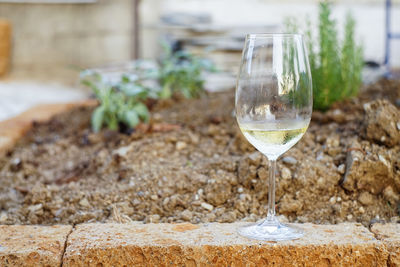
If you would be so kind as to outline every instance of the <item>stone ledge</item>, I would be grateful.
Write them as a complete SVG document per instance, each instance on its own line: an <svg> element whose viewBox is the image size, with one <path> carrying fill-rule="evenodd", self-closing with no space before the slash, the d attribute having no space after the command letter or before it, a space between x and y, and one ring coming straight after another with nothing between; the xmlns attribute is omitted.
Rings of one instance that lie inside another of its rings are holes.
<svg viewBox="0 0 400 267"><path fill-rule="evenodd" d="M66 240L69 233L71 232L72 226L42 226L0 225L0 266L60 266L62 261L62 256L64 252Z"/></svg>
<svg viewBox="0 0 400 267"><path fill-rule="evenodd" d="M63 258L63 266L210 266L264 266L268 265L289 266L387 266L388 253L383 243L375 238L373 234L360 224L348 223L337 225L323 225L303 224L297 225L305 230L305 236L299 240L280 242L263 242L246 239L237 234L236 229L244 223L223 224L215 223L198 225L186 224L143 224L135 222L130 224L79 224L69 237L66 251Z"/></svg>
<svg viewBox="0 0 400 267"><path fill-rule="evenodd" d="M0 225L0 266L166 266L265 266L269 265L284 266L399 266L400 246L400 224L373 225L371 232L360 224L348 223L333 225L300 224L295 226L305 229L305 236L299 240L280 242L265 242L246 239L236 233L237 228L246 223L219 224L215 223L195 225L189 224L143 224L138 221L127 224L86 224L78 225L71 232L72 226L38 226ZM67 246L64 251L65 242Z"/></svg>
<svg viewBox="0 0 400 267"><path fill-rule="evenodd" d="M378 240L382 240L385 245L389 251L388 266L400 266L400 224L374 224L371 228L371 230L375 235Z"/></svg>

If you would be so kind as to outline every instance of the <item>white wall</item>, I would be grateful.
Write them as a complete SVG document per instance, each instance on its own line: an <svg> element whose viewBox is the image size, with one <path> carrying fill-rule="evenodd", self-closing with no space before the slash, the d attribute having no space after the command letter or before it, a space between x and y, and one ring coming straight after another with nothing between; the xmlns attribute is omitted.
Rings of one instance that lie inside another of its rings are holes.
<svg viewBox="0 0 400 267"><path fill-rule="evenodd" d="M317 1L292 1L288 0L280 1L274 0L270 1L264 0L165 0L159 1L161 8L156 9L165 12L207 12L211 14L215 24L222 25L250 25L281 24L286 16L294 16L301 20L308 16L315 22L317 14ZM383 62L384 56L385 21L384 20L384 0L360 0L356 1L336 1L333 11L333 15L337 19L341 30L347 10L351 11L357 23L356 29L357 39L363 42L365 50L365 56L367 60L374 60L378 62ZM393 30L400 32L400 1L396 0L393 6L392 20ZM392 65L400 67L400 40L392 42ZM155 0L149 1L144 0L142 3L142 10L148 9L154 5ZM154 50L154 47L145 44L142 51L145 56L150 56L149 50ZM151 23L151 19L147 20L144 17L144 23ZM151 35L149 30L144 30L144 34ZM147 38L142 41L147 43Z"/></svg>

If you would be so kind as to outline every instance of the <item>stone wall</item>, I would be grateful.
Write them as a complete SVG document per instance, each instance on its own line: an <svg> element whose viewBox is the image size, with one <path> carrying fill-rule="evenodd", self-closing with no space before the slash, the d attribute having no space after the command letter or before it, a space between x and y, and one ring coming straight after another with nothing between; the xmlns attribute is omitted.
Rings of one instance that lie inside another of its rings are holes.
<svg viewBox="0 0 400 267"><path fill-rule="evenodd" d="M39 77L48 80L56 79L60 77L66 79L77 79L78 67L83 68L107 63L127 60L131 58L133 25L132 19L133 13L131 0L99 0L92 4L30 4L26 3L20 4L0 3L0 18L8 20L12 25L12 46L11 75L19 77Z"/></svg>

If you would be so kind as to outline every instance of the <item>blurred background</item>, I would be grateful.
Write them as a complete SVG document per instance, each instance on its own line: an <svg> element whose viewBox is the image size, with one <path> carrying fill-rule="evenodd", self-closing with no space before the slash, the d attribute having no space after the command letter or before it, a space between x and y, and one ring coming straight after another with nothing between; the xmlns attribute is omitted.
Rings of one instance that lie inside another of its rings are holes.
<svg viewBox="0 0 400 267"><path fill-rule="evenodd" d="M84 69L112 66L122 66L127 62L138 58L157 59L161 55L160 40L166 40L173 46L186 49L213 60L220 72L207 80L209 87L232 87L239 62L245 33L262 32L283 32L285 18L292 16L303 22L307 17L315 24L317 20L318 1L272 0L44 0L0 0L0 121L8 118L37 103L74 101L86 97L88 93L79 85L79 72ZM395 74L400 68L400 38L387 39L391 32L400 34L400 0L387 1L383 0L359 0L347 1L334 1L333 14L338 23L338 29L342 31L346 13L350 10L356 22L356 38L363 44L365 60L374 68L366 70L363 77L367 82L390 72Z"/></svg>

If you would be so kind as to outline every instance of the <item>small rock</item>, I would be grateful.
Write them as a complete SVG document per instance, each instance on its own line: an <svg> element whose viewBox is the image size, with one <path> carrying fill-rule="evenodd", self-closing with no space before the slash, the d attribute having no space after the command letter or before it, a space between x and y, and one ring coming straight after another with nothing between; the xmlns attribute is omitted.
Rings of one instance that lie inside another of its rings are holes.
<svg viewBox="0 0 400 267"><path fill-rule="evenodd" d="M346 173L345 172L345 164L340 164L337 168L338 172L342 174Z"/></svg>
<svg viewBox="0 0 400 267"><path fill-rule="evenodd" d="M400 216L393 216L395 217L391 217L390 220L391 223L400 223Z"/></svg>
<svg viewBox="0 0 400 267"><path fill-rule="evenodd" d="M279 221L279 222L284 223L289 223L289 222L288 218L284 215L278 215L277 218Z"/></svg>
<svg viewBox="0 0 400 267"><path fill-rule="evenodd" d="M338 147L340 143L340 139L338 135L332 135L334 136L329 136L326 140L326 145L329 147Z"/></svg>
<svg viewBox="0 0 400 267"><path fill-rule="evenodd" d="M4 211L3 210L0 214L0 223L5 223L7 221L8 217L7 213Z"/></svg>
<svg viewBox="0 0 400 267"><path fill-rule="evenodd" d="M84 198L80 200L79 203L82 207L88 207L86 208L90 207L90 204L88 200L86 199L88 198Z"/></svg>
<svg viewBox="0 0 400 267"><path fill-rule="evenodd" d="M372 195L368 192L363 192L359 195L358 200L358 201L362 204L366 206L371 205L374 203L374 199L373 195Z"/></svg>
<svg viewBox="0 0 400 267"><path fill-rule="evenodd" d="M292 165L298 164L297 163L297 162L296 158L289 156L285 156L287 157L283 157L282 161L287 164Z"/></svg>
<svg viewBox="0 0 400 267"><path fill-rule="evenodd" d="M186 143L182 141L178 141L176 144L176 149L178 150L182 150L186 148L187 146L187 144Z"/></svg>
<svg viewBox="0 0 400 267"><path fill-rule="evenodd" d="M317 135L315 139L316 141L317 142L321 144L325 142L326 140L326 136Z"/></svg>
<svg viewBox="0 0 400 267"><path fill-rule="evenodd" d="M380 155L378 155L378 159L388 167L390 168L390 164L389 163L384 156Z"/></svg>
<svg viewBox="0 0 400 267"><path fill-rule="evenodd" d="M258 169L256 165L252 165L250 164L250 160L248 157L244 157L239 161L238 172L238 182L244 186L246 187L250 187L251 185L251 180L257 177L257 169Z"/></svg>
<svg viewBox="0 0 400 267"><path fill-rule="evenodd" d="M291 169L289 169L285 167L283 169L282 167L281 173L281 177L284 179L290 179L292 178L292 174L290 170Z"/></svg>
<svg viewBox="0 0 400 267"><path fill-rule="evenodd" d="M377 141L389 147L392 147L400 143L400 133L398 124L399 124L398 120L400 117L400 111L392 104L386 100L376 100L371 102L364 104L364 109L366 113L365 124L364 122L366 134L367 139L371 141Z"/></svg>
<svg viewBox="0 0 400 267"><path fill-rule="evenodd" d="M318 153L317 158L316 156L316 160L321 161L324 159L324 154L322 153Z"/></svg>
<svg viewBox="0 0 400 267"><path fill-rule="evenodd" d="M135 198L135 200L134 198L131 202L133 206L136 206L140 204L142 202L140 200ZM169 200L168 196L165 200L164 198L164 202L166 200Z"/></svg>
<svg viewBox="0 0 400 267"><path fill-rule="evenodd" d="M250 201L252 199L250 195L248 194L243 193L239 195L239 199L243 201Z"/></svg>
<svg viewBox="0 0 400 267"><path fill-rule="evenodd" d="M200 140L200 139L199 135L191 133L192 132L189 132L189 136L192 143L194 144L198 144Z"/></svg>
<svg viewBox="0 0 400 267"><path fill-rule="evenodd" d="M211 222L215 221L216 217L217 216L213 213L208 213L206 216L206 220L207 222Z"/></svg>
<svg viewBox="0 0 400 267"><path fill-rule="evenodd" d="M329 201L331 204L335 204L336 202L336 198L335 197L331 197L329 200Z"/></svg>
<svg viewBox="0 0 400 267"><path fill-rule="evenodd" d="M237 217L235 212L231 211L228 212L224 213L223 213L221 217L218 220L218 222L225 223L230 223L235 222Z"/></svg>
<svg viewBox="0 0 400 267"><path fill-rule="evenodd" d="M244 189L241 187L240 186L237 190L238 193L243 193Z"/></svg>
<svg viewBox="0 0 400 267"><path fill-rule="evenodd" d="M154 215L150 215L148 218L148 221L151 223L158 223L160 220L160 215L156 214L152 214Z"/></svg>
<svg viewBox="0 0 400 267"><path fill-rule="evenodd" d="M385 222L384 220L380 219L378 215L376 217L370 220L369 225L371 226L376 223L379 223L384 224Z"/></svg>
<svg viewBox="0 0 400 267"><path fill-rule="evenodd" d="M169 198L168 205L168 210L172 210L176 208L178 206L186 207L189 204L185 202L183 198L180 194L174 194Z"/></svg>
<svg viewBox="0 0 400 267"><path fill-rule="evenodd" d="M279 205L279 212L282 213L294 213L299 211L302 209L303 205L299 200L292 199L288 197L284 196L280 202Z"/></svg>
<svg viewBox="0 0 400 267"><path fill-rule="evenodd" d="M340 109L335 109L334 111L329 114L331 119L336 122L338 123L342 123L346 121L346 118L348 114L343 113Z"/></svg>
<svg viewBox="0 0 400 267"><path fill-rule="evenodd" d="M169 197L167 197L163 199L162 204L163 206L167 206L170 200Z"/></svg>
<svg viewBox="0 0 400 267"><path fill-rule="evenodd" d="M263 181L266 181L268 179L269 175L267 169L264 167L260 167L257 171L258 178Z"/></svg>
<svg viewBox="0 0 400 267"><path fill-rule="evenodd" d="M75 163L71 160L70 160L66 162L65 165L66 169L72 170L75 166Z"/></svg>
<svg viewBox="0 0 400 267"><path fill-rule="evenodd" d="M241 212L242 213L246 213L248 209L248 206L246 202L238 200L238 201L235 202L235 208Z"/></svg>
<svg viewBox="0 0 400 267"><path fill-rule="evenodd" d="M262 154L260 152L256 151L248 155L248 157L250 160L250 164L255 165L259 165L259 161L260 162L262 158Z"/></svg>
<svg viewBox="0 0 400 267"><path fill-rule="evenodd" d="M231 184L225 181L220 181L222 182L214 183L210 183L206 185L205 189L205 193L207 201L213 205L218 206L226 202L231 196Z"/></svg>
<svg viewBox="0 0 400 267"><path fill-rule="evenodd" d="M212 205L205 202L202 202L201 205L201 207L207 210L212 211L214 208Z"/></svg>
<svg viewBox="0 0 400 267"><path fill-rule="evenodd" d="M40 213L41 210L42 212L43 205L40 203L35 205L30 205L28 208L28 210L32 213Z"/></svg>
<svg viewBox="0 0 400 267"><path fill-rule="evenodd" d="M14 172L16 172L20 170L22 166L22 161L18 158L16 158L11 161L10 170Z"/></svg>
<svg viewBox="0 0 400 267"><path fill-rule="evenodd" d="M123 146L125 147L121 147L113 151L112 154L115 154L122 157L125 157L130 149L130 146Z"/></svg>
<svg viewBox="0 0 400 267"><path fill-rule="evenodd" d="M347 217L347 220L351 220L353 217L350 213Z"/></svg>
<svg viewBox="0 0 400 267"><path fill-rule="evenodd" d="M192 217L193 217L193 213L189 210L185 209L187 210L184 210L181 214L181 218L186 221L191 221Z"/></svg>
<svg viewBox="0 0 400 267"><path fill-rule="evenodd" d="M393 186L387 186L383 191L383 193L385 200L389 201L391 205L396 205L396 204L399 200L400 199L399 194L395 193L395 192L392 187Z"/></svg>
<svg viewBox="0 0 400 267"><path fill-rule="evenodd" d="M360 213L363 214L365 213L365 211L363 207L360 207L359 210Z"/></svg>
<svg viewBox="0 0 400 267"><path fill-rule="evenodd" d="M155 200L153 201L158 200L158 196L156 195L152 195L150 196L151 200Z"/></svg>
<svg viewBox="0 0 400 267"><path fill-rule="evenodd" d="M373 194L379 194L388 185L393 184L392 172L392 168L388 167L389 164L382 155L379 160L375 160L375 155L371 154L364 154L360 151L366 151L361 149L355 149L350 151L347 153L346 164L346 169L341 184L347 191L356 191L360 190L367 191Z"/></svg>

